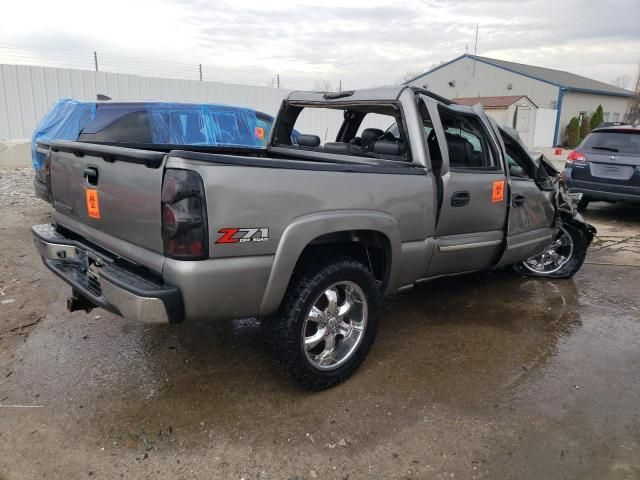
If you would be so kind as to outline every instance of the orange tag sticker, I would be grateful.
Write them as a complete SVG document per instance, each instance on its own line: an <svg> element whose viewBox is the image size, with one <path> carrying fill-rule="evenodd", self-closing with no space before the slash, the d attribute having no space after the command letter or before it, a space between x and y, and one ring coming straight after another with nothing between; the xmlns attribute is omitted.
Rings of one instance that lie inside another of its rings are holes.
<svg viewBox="0 0 640 480"><path fill-rule="evenodd" d="M100 213L98 195L98 191L94 189L86 189L86 198L87 210L88 216L92 218L99 219L100 217Z"/></svg>
<svg viewBox="0 0 640 480"><path fill-rule="evenodd" d="M493 182L492 195L491 199L492 203L504 201L504 192L505 182L504 180L500 180L498 181Z"/></svg>
<svg viewBox="0 0 640 480"><path fill-rule="evenodd" d="M255 127L255 134L258 139L263 140L265 136L265 131L263 127Z"/></svg>

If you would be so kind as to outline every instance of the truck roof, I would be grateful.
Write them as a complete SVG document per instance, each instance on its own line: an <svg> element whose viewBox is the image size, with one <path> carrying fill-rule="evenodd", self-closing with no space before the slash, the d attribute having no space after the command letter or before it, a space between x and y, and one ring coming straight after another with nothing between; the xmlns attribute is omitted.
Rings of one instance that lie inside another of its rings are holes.
<svg viewBox="0 0 640 480"><path fill-rule="evenodd" d="M449 105L455 103L430 91L421 88L400 85L396 86L386 86L366 89L362 89L336 92L327 92L317 91L313 92L305 91L295 91L289 94L286 101L293 102L301 102L324 103L328 104L335 103L343 103L346 101L387 101L392 102L397 101L402 93L406 90L411 90L416 93L420 93L426 95L439 102Z"/></svg>
<svg viewBox="0 0 640 480"><path fill-rule="evenodd" d="M401 92L408 87L404 86L391 86L387 87L380 87L368 89L363 89L335 92L321 92L297 91L291 92L287 98L288 101L315 102L324 102L329 103L349 101L357 101L380 100L396 101Z"/></svg>

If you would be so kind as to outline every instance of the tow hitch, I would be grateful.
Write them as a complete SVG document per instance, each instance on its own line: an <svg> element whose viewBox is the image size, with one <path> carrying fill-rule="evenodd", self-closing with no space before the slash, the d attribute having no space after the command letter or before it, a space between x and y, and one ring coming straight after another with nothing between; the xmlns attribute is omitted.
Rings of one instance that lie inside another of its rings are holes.
<svg viewBox="0 0 640 480"><path fill-rule="evenodd" d="M67 298L67 308L69 312L75 312L73 311L83 310L88 314L92 309L98 307L75 289L72 292L72 296Z"/></svg>

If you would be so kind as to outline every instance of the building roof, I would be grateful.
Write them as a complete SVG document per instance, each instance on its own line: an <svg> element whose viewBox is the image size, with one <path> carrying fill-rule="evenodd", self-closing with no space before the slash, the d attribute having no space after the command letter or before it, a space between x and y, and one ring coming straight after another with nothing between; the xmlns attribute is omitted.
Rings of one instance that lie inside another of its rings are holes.
<svg viewBox="0 0 640 480"><path fill-rule="evenodd" d="M464 97L454 98L453 101L458 104L470 106L480 103L484 108L506 108L522 98L527 98L528 101L535 105L526 95L513 95L511 96L497 96L475 97Z"/></svg>
<svg viewBox="0 0 640 480"><path fill-rule="evenodd" d="M410 83L424 76L448 65L465 57L509 71L572 91L619 96L626 96L630 97L635 94L631 91L569 72L507 61L468 54L464 54L448 62L442 64L409 80L405 83Z"/></svg>

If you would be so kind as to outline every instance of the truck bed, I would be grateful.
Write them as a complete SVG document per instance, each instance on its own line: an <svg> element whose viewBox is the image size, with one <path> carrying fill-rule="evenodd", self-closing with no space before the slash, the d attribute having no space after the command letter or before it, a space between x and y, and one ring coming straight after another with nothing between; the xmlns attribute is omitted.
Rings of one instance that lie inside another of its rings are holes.
<svg viewBox="0 0 640 480"><path fill-rule="evenodd" d="M428 254L424 241L434 229L433 186L424 169L403 163L365 158L356 162L336 161L319 153L314 159L290 158L281 153L264 151L242 155L185 150L142 150L118 146L55 141L52 147L51 176L55 223L113 254L157 274L165 283L179 287L183 295L187 318L206 319L214 310L217 317L236 317L248 314L272 312L277 307L291 272L274 272L271 268L275 258L286 253L293 263L278 265L291 270L305 246L319 237L336 230L372 229L386 232L396 250L394 254L404 278L392 277L393 288L424 271ZM208 240L208 260L193 262L168 258L163 250L161 196L164 174L170 168L196 171L204 183ZM269 230L262 242L218 243L222 232L229 229L261 229ZM99 219L89 215L86 195L88 190L96 190L99 197ZM244 302L233 301L233 293L243 284ZM213 289L210 278L221 280ZM267 284L280 291L265 291ZM211 273L226 271L225 278ZM283 279L279 282L269 281L272 276ZM97 171L97 182L92 175Z"/></svg>

